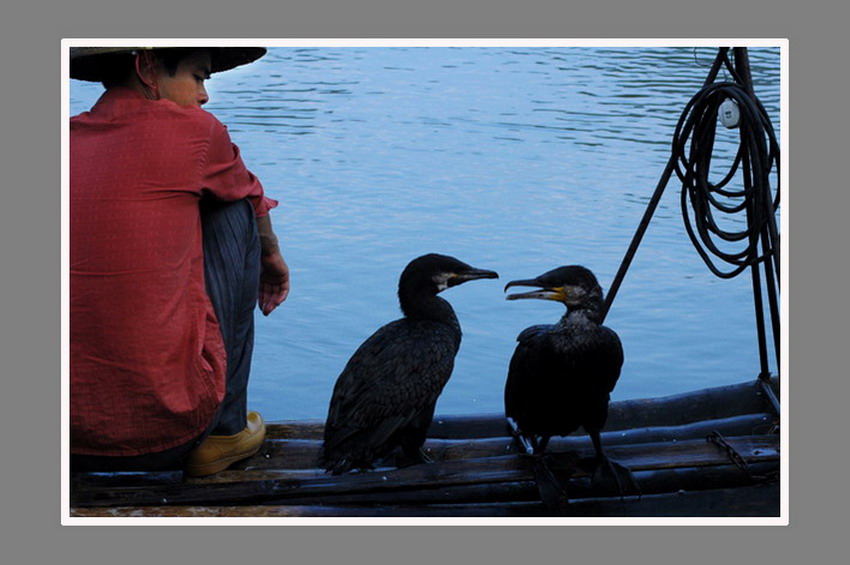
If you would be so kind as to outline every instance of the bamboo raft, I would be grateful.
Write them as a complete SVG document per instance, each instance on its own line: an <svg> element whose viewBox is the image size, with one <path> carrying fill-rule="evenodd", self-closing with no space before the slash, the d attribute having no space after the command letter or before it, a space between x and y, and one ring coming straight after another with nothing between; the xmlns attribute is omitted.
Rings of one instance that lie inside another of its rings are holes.
<svg viewBox="0 0 850 565"><path fill-rule="evenodd" d="M602 440L609 457L631 468L641 492L638 496L596 492L580 461L594 453L588 436L575 434L564 438L553 438L545 458L528 456L512 435L503 415L435 417L425 447L433 462L395 469L391 460L372 471L330 476L316 466L324 422L270 422L267 438L259 453L226 471L204 478L185 478L180 471L149 473L82 473L70 477L71 517L542 517L556 516L659 517L769 517L780 516L778 382L774 379L769 383L756 381L659 398L612 402Z"/></svg>

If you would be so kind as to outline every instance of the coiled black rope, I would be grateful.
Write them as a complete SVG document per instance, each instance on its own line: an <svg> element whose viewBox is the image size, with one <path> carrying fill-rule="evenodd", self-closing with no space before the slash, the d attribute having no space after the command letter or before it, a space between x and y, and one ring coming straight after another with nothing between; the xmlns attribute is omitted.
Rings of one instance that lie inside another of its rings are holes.
<svg viewBox="0 0 850 565"><path fill-rule="evenodd" d="M769 258L778 275L779 255L779 239L775 213L779 205L779 187L772 191L770 181L773 168L779 177L779 147L770 119L761 102L737 82L710 83L694 95L683 112L676 128L672 144L675 171L682 183L681 206L687 232L697 251L710 270L720 278L733 278L750 266ZM740 115L739 125L740 143L733 162L725 176L715 184L709 180L716 137L720 107L727 100L733 100L737 105ZM719 220L743 213L747 215L744 229L735 230L724 228L732 222ZM738 189L729 188L740 170L743 187ZM731 265L730 269L722 270L717 264L716 259ZM732 251L726 250L729 246L738 248Z"/></svg>

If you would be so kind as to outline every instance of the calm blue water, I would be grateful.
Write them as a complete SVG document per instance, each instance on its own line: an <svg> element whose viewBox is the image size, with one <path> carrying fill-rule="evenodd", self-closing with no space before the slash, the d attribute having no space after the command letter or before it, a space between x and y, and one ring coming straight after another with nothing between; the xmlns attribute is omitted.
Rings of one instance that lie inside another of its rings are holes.
<svg viewBox="0 0 850 565"><path fill-rule="evenodd" d="M534 276L559 265L577 263L593 269L604 288L610 285L665 165L675 124L690 97L701 87L716 52L710 48L534 48L351 47L345 48L274 48L256 64L212 77L208 109L227 124L247 163L281 205L271 213L293 276L290 299L267 319L258 315L257 342L249 403L269 420L324 418L334 382L354 349L379 326L400 316L395 295L398 275L409 260L428 251L453 255L473 265L498 271L502 279L474 282L444 292L457 312L465 333L454 374L438 403L437 414L501 412L504 379L517 334L528 325L557 321L563 308L553 302L505 302L502 288L508 280ZM679 207L679 188L673 178L605 322L620 334L627 358L614 400L668 394L755 378L759 370L750 276L721 281L709 272L687 238ZM779 133L779 49L750 48L756 90ZM99 85L71 81L71 115L88 109L101 93Z"/></svg>

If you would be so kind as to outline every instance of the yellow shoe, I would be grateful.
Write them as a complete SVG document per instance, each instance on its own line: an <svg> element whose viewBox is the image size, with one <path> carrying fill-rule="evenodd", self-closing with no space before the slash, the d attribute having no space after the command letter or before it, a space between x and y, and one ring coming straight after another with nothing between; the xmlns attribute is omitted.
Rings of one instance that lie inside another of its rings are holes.
<svg viewBox="0 0 850 565"><path fill-rule="evenodd" d="M213 474L225 469L235 462L251 456L258 452L265 438L266 430L262 416L257 412L252 411L247 414L247 427L238 433L228 436L209 436L194 450L188 456L184 466L185 474L192 477L199 477Z"/></svg>

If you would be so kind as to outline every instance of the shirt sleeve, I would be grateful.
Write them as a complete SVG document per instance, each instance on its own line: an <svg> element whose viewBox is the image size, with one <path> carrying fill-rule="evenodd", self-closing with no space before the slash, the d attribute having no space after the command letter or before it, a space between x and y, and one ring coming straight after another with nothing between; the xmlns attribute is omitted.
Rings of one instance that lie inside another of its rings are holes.
<svg viewBox="0 0 850 565"><path fill-rule="evenodd" d="M227 201L233 201L246 198L253 204L256 216L260 217L268 214L270 209L274 208L278 205L277 201L265 196L263 187L258 178L247 169L241 157L239 149L231 140L225 126L213 117L206 162L201 171L201 187L203 192L208 193L219 199Z"/></svg>

